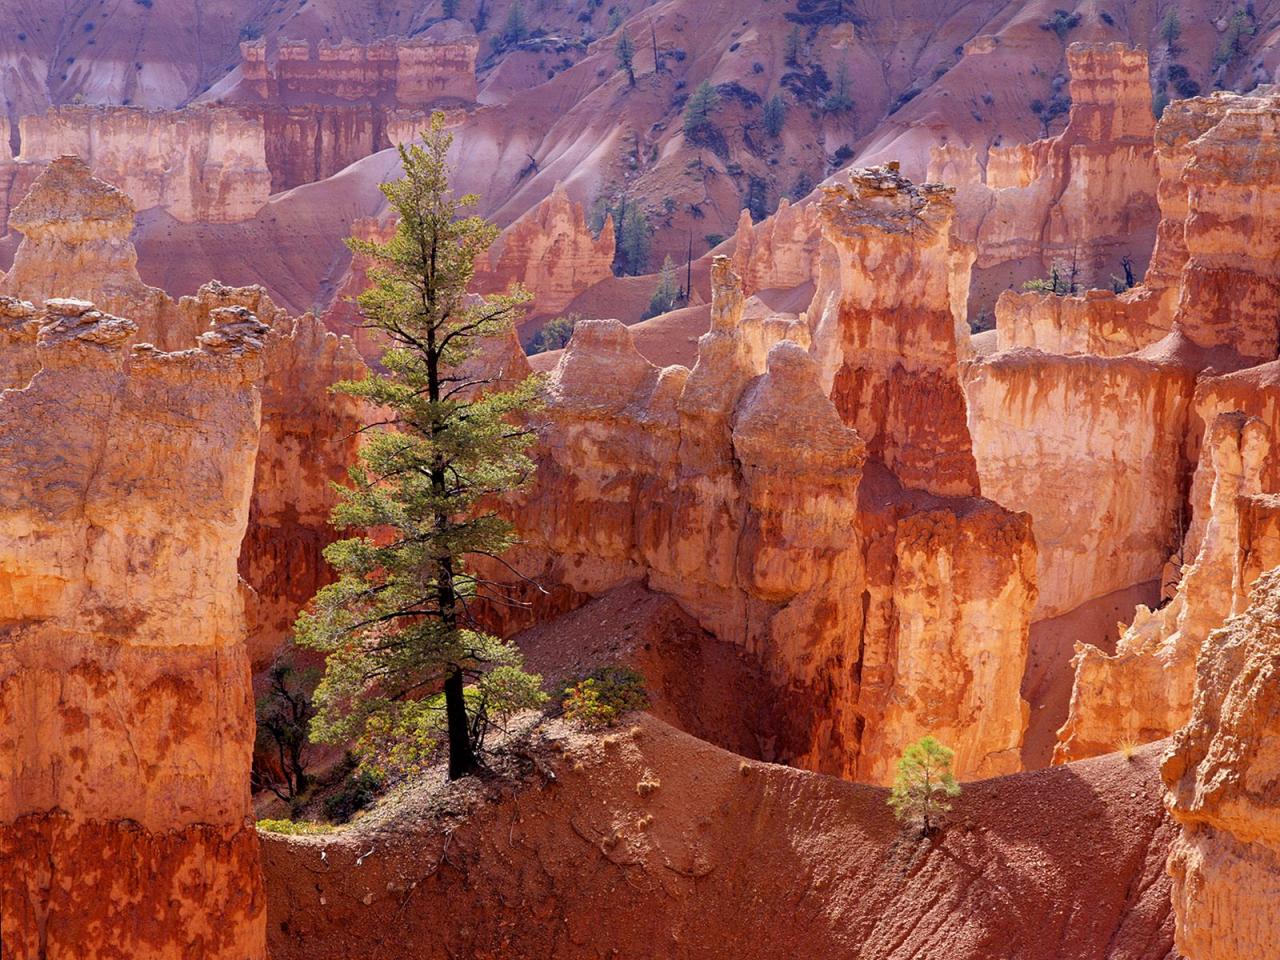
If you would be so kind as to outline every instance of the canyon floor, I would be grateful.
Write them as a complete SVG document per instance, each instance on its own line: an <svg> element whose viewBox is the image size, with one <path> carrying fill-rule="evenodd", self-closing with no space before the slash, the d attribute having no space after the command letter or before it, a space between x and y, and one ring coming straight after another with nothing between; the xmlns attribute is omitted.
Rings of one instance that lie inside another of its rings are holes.
<svg viewBox="0 0 1280 960"><path fill-rule="evenodd" d="M319 960L352 957L821 957L988 960L1276 960L1280 954L1280 269L1280 1L1160 0L167 0L65 5L0 3L0 727L0 960ZM360 769L362 739L302 749L313 782L298 792L271 711L282 663L300 692L288 737L305 728L325 658L294 643L297 619L333 579L334 505L384 412L331 386L388 369L359 295L379 278L370 250L403 229L380 188L435 122L450 138L449 181L496 230L473 264L467 296L527 290L528 306L452 373L489 385L537 379L537 400L517 415L534 471L491 503L517 536L501 557L471 553L466 568L513 599L481 609L475 624L514 644L553 700L502 737L482 774L447 783L442 767L376 776ZM947 746L962 791L938 832L897 820L886 801L907 751L928 736ZM558 693L605 667L637 671L649 705L598 731L561 716Z"/></svg>

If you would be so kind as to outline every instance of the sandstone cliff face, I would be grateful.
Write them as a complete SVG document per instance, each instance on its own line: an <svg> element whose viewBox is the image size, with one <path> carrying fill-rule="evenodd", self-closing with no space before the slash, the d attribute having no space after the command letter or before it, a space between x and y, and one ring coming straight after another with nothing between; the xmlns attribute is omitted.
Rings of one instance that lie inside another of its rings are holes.
<svg viewBox="0 0 1280 960"><path fill-rule="evenodd" d="M1227 111L1219 122L1190 144L1191 157L1181 175L1187 186L1187 217L1183 238L1188 251L1174 320L1190 340L1203 347L1227 346L1255 362L1275 360L1280 341L1275 305L1280 302L1280 272L1277 268L1275 230L1280 218L1280 126L1274 99L1264 103L1248 101Z"/></svg>
<svg viewBox="0 0 1280 960"><path fill-rule="evenodd" d="M265 203L271 191L262 124L232 109L194 106L178 111L153 111L140 108L108 106L60 106L42 115L24 116L20 122L21 154L16 160L42 166L70 153L85 160L95 175L125 191L137 209L162 208L178 221L229 223L251 218Z"/></svg>
<svg viewBox="0 0 1280 960"><path fill-rule="evenodd" d="M1273 570L1259 578L1247 610L1209 638L1197 660L1194 704L1187 724L1179 730L1164 760L1162 773L1168 792L1167 805L1181 828L1170 853L1177 946L1187 960L1262 960L1273 955L1280 938L1280 919L1271 907L1280 895L1280 837L1277 796L1280 764L1280 574Z"/></svg>
<svg viewBox="0 0 1280 960"><path fill-rule="evenodd" d="M332 176L355 161L394 144L408 132L417 133L417 126L406 124L405 112L424 117L431 105L452 101L473 102L477 95L475 67L479 44L473 36L444 41L422 38L389 38L369 44L289 41L270 51L264 41L241 43L242 77L224 97L261 126L265 142L265 164L269 169L273 193Z"/></svg>
<svg viewBox="0 0 1280 960"><path fill-rule="evenodd" d="M322 98L389 101L399 106L419 107L441 99L473 101L477 93L475 71L479 42L474 36L445 41L431 39L390 37L371 43L319 41L314 47L305 41L280 42L273 56L265 41L241 42L242 70L241 89L269 102L310 101Z"/></svg>
<svg viewBox="0 0 1280 960"><path fill-rule="evenodd" d="M998 350L1028 347L1052 354L1091 354L1101 356L1117 356L1134 352L1162 338L1169 330L1168 322L1162 325L1153 315L1146 298L1127 292L1118 296L1109 289L1092 289L1077 295L1066 296L1047 293L1006 291L998 298L995 309Z"/></svg>
<svg viewBox="0 0 1280 960"><path fill-rule="evenodd" d="M784 197L775 212L758 224L753 224L749 211L743 209L735 234L732 258L734 271L741 276L745 293L751 295L763 290L796 288L814 282L818 276L822 237L821 221L817 203L792 203Z"/></svg>
<svg viewBox="0 0 1280 960"><path fill-rule="evenodd" d="M1195 560L1184 567L1175 595L1169 603L1154 612L1139 605L1133 622L1121 637L1113 657L1086 643L1077 644L1074 685L1068 718L1060 733L1054 761L1062 762L1111 751L1124 743L1141 743L1166 737L1189 719L1194 683L1196 653L1211 632L1242 604L1249 587L1241 568L1244 555L1255 555L1267 545L1242 541L1241 506L1260 493L1261 472L1271 448L1270 434L1263 422L1238 412L1219 414L1207 429L1200 466L1213 475L1206 520Z"/></svg>
<svg viewBox="0 0 1280 960"><path fill-rule="evenodd" d="M251 657L257 667L271 659L300 609L329 574L319 552L335 537L327 519L335 498L330 483L345 479L362 413L351 399L329 393L328 387L339 379L359 379L365 368L350 339L332 334L311 314L297 319L275 305L260 287L231 287L214 281L177 302L138 279L135 250L129 238L133 223L133 205L121 191L93 177L84 161L67 156L52 163L17 210L14 223L26 234L2 288L51 305L64 302L53 294L94 300L131 319L129 339L172 351L188 350L208 329L217 312L231 307L249 311L269 328L259 366L263 414L248 531L240 558L240 570L251 590L247 595ZM41 363L35 351L34 306L8 299L0 305L0 332L9 347L0 367L6 386L23 387Z"/></svg>
<svg viewBox="0 0 1280 960"><path fill-rule="evenodd" d="M80 297L97 303L102 309L136 317L143 313L147 334L155 333L154 343L167 349L181 349L189 345L194 335L187 331L175 342L166 337L157 320L167 298L160 290L145 285L137 274L137 254L129 237L134 225L134 204L124 192L92 176L89 166L75 155L56 158L40 175L10 216L10 224L23 234L12 267L0 285L5 293L38 302L53 297Z"/></svg>
<svg viewBox="0 0 1280 960"><path fill-rule="evenodd" d="M614 224L609 216L598 239L593 237L588 227L582 205L571 201L562 184L557 184L555 190L535 207L504 230L497 241L477 264L475 289L487 292L503 292L513 283L520 283L534 296L528 310L533 314L550 315L563 310L578 295L601 280L611 277L615 246Z"/></svg>
<svg viewBox="0 0 1280 960"><path fill-rule="evenodd" d="M1257 576L1280 562L1280 543L1276 539L1276 490L1280 490L1280 466L1270 452L1280 424L1280 365L1275 362L1217 377L1202 377L1196 386L1189 435L1199 459L1190 487L1191 518L1184 539L1169 565L1176 588L1168 604L1154 613L1141 605L1112 657L1087 644L1078 645L1072 706L1056 755L1063 761L1116 749L1124 741L1145 741L1167 736L1190 717L1196 653L1204 639L1230 616L1241 611ZM1202 438L1197 435L1196 424L1204 424Z"/></svg>
<svg viewBox="0 0 1280 960"><path fill-rule="evenodd" d="M235 561L246 526L261 408L256 387L265 328L244 311L220 311L194 350L170 355L142 345L124 354L134 325L80 303L53 300L42 315L37 347L41 368L26 389L0 395L4 510L0 511L0 617L9 640L0 650L0 849L7 869L0 873L0 910L7 957L265 957L264 905L247 786L254 722Z"/></svg>
<svg viewBox="0 0 1280 960"><path fill-rule="evenodd" d="M978 475L965 418L965 401L957 370L958 352L967 339L963 305L967 289L969 254L949 241L953 209L950 189L931 184L916 186L889 167L852 172L849 184L826 188L821 207L825 246L816 294L808 312L824 385L844 420L867 442L869 453L888 467L904 486L944 496L965 496L979 493Z"/></svg>
<svg viewBox="0 0 1280 960"><path fill-rule="evenodd" d="M1157 171L1152 142L1154 123L1146 52L1117 43L1072 43L1067 50L1071 103L1069 122L1060 136L1030 143L990 148L986 164L985 189L966 189L959 224L960 235L976 241L978 268L1031 259L1047 272L1056 258L1076 263L1085 286L1099 285L1113 273L1120 273L1121 255L1130 254L1141 267L1157 221L1156 193ZM929 177L951 168L970 180L973 165L958 165L952 153L936 153Z"/></svg>
<svg viewBox="0 0 1280 960"><path fill-rule="evenodd" d="M1039 619L1068 612L1087 600L1157 577L1173 548L1184 478L1189 471L1184 446L1196 369L1176 356L1062 357L1019 348L975 363L967 370L968 418L984 492L1003 506L1032 513L1038 552Z"/></svg>
<svg viewBox="0 0 1280 960"><path fill-rule="evenodd" d="M542 426L538 486L515 514L527 542L518 566L551 590L541 613L561 611L632 579L673 597L709 632L746 650L797 707L797 741L773 745L773 755L815 769L860 779L887 780L902 746L929 729L954 746L961 775L972 777L1016 770L1026 708L1018 693L1034 596L1034 547L1027 518L974 498L941 499L924 489L904 489L880 451L901 452L893 466L925 485L933 435L904 444L892 434L908 427L881 407L867 418L880 444L874 455L828 396L822 366L858 356L844 349L845 323L883 338L876 364L888 358L889 306L881 302L842 312L857 296L838 287L840 273L828 277L830 309L811 336L808 321L745 315L742 285L725 258L717 258L710 330L700 341L696 366L658 369L639 355L625 326L611 321L583 321L551 377ZM959 394L950 290L952 271L945 235L920 231L913 254L908 226L894 220L900 199L933 202L886 170L866 175L882 192L832 194L830 205L848 205L847 217L832 209L833 230L846 220L863 245L889 244L905 284L910 263L925 261L933 273L902 293L902 314L922 327L899 332L916 346L916 367ZM910 380L886 362L865 372L877 391L905 397ZM875 221L883 203L897 232L881 241ZM831 259L854 257L832 248Z"/></svg>

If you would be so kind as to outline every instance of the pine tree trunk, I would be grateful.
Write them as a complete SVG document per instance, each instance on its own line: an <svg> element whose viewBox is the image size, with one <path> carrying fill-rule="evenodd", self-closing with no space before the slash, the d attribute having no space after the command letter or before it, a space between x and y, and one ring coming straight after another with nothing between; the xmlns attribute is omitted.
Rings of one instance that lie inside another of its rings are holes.
<svg viewBox="0 0 1280 960"><path fill-rule="evenodd" d="M463 677L460 670L454 670L447 678L444 686L447 728L449 745L448 776L450 780L455 780L473 773L478 769L478 761L471 742L465 706Z"/></svg>

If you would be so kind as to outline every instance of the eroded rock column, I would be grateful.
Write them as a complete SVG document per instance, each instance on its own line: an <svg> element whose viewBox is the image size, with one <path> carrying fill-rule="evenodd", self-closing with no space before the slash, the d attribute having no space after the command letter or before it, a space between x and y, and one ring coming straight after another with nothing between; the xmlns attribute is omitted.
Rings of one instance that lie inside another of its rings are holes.
<svg viewBox="0 0 1280 960"><path fill-rule="evenodd" d="M264 902L247 790L254 716L236 561L246 526L259 428L258 378L264 326L243 309L219 310L195 349L174 355L143 346L124 352L136 326L76 301L51 301L41 319L36 352L41 368L26 390L0 394L0 863L0 916L6 960L90 960L118 958L264 958Z"/></svg>

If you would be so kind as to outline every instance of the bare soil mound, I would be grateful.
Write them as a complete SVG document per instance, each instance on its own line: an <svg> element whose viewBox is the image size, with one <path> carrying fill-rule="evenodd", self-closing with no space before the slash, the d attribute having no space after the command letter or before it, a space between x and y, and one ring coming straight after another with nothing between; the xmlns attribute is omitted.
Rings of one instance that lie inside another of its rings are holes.
<svg viewBox="0 0 1280 960"><path fill-rule="evenodd" d="M967 785L947 829L930 840L901 830L885 805L885 790L740 758L644 715L629 730L591 738L549 724L526 754L527 777L446 785L424 783L343 832L320 837L263 836L271 952L275 960L346 958L749 958L807 957L1062 960L1167 960L1174 957L1168 881L1163 868L1171 828L1164 814L1156 762L1163 745L1149 745L1129 760L1117 755Z"/></svg>

